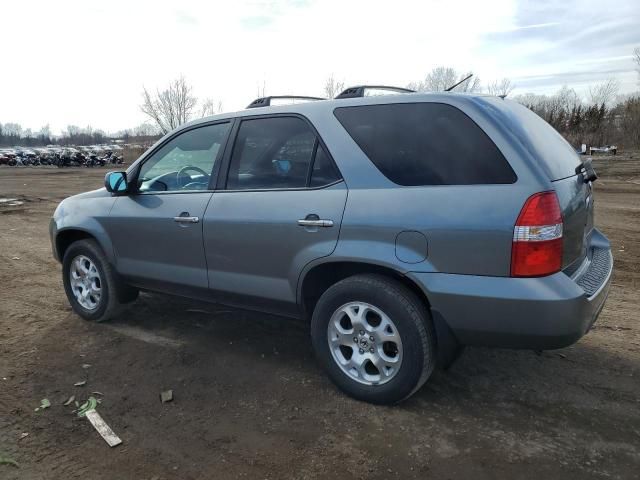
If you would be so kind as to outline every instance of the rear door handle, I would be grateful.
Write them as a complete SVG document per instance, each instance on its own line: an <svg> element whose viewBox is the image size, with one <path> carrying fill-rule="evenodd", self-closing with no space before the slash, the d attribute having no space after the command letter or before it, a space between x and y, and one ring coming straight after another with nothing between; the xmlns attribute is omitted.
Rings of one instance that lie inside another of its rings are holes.
<svg viewBox="0 0 640 480"><path fill-rule="evenodd" d="M195 216L191 216L181 215L179 216L173 217L174 221L180 223L198 223L199 221L199 217Z"/></svg>
<svg viewBox="0 0 640 480"><path fill-rule="evenodd" d="M307 219L299 219L297 222L299 226L310 227L332 227L334 224L332 220L324 219L311 220Z"/></svg>

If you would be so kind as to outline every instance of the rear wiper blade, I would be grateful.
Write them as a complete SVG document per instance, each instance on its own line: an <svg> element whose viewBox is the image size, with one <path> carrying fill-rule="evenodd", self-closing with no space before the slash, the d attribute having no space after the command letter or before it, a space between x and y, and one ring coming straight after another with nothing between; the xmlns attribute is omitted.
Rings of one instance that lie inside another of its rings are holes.
<svg viewBox="0 0 640 480"><path fill-rule="evenodd" d="M595 181L598 177L592 164L592 159L586 159L579 165L575 168L575 174L582 174L585 183L591 182Z"/></svg>

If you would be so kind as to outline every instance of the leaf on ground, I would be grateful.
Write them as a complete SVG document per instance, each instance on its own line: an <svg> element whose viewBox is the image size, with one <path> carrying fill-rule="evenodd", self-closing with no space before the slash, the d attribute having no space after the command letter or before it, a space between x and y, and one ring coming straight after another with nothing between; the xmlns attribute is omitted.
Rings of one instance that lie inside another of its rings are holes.
<svg viewBox="0 0 640 480"><path fill-rule="evenodd" d="M74 386L78 387L85 386L87 382L88 381L85 380L81 381L74 383Z"/></svg>
<svg viewBox="0 0 640 480"><path fill-rule="evenodd" d="M67 406L71 404L71 403L75 401L75 396L73 395L69 397L68 400L63 403L64 406Z"/></svg>
<svg viewBox="0 0 640 480"><path fill-rule="evenodd" d="M19 465L16 461L9 457L2 454L0 454L0 465L10 465L15 467L19 467Z"/></svg>
<svg viewBox="0 0 640 480"><path fill-rule="evenodd" d="M96 408L98 403L94 396L92 396L88 398L86 402L79 407L79 409L78 414L77 412L78 417L84 417L88 411L93 410Z"/></svg>
<svg viewBox="0 0 640 480"><path fill-rule="evenodd" d="M35 409L34 411L38 411L43 410L50 407L51 405L50 401L46 398L45 398L41 400L40 406Z"/></svg>
<svg viewBox="0 0 640 480"><path fill-rule="evenodd" d="M91 364L86 363L82 365L82 367L83 369L87 369L91 367Z"/></svg>

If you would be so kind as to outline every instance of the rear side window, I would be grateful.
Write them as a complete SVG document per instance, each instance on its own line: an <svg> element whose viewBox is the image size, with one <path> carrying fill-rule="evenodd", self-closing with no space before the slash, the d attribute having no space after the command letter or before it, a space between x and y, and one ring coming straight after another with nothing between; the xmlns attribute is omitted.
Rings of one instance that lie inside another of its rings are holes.
<svg viewBox="0 0 640 480"><path fill-rule="evenodd" d="M315 134L304 120L294 117L273 117L269 118L243 120L239 129L233 150L227 181L227 190L304 188L310 186L322 186L334 182L340 178L331 159L324 152Z"/></svg>
<svg viewBox="0 0 640 480"><path fill-rule="evenodd" d="M374 105L336 108L334 112L339 121L363 151L381 172L394 183L405 186L438 185L504 184L515 182L516 176L503 155L478 125L458 109L449 105L434 103Z"/></svg>

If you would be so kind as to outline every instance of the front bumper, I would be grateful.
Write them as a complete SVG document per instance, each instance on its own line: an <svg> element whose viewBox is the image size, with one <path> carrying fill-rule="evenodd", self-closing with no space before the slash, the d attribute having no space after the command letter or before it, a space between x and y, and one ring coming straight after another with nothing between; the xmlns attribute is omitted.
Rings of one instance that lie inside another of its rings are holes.
<svg viewBox="0 0 640 480"><path fill-rule="evenodd" d="M50 221L49 228L49 234L52 252L53 256L58 262L62 261L58 252L56 243L57 225L55 219L52 217Z"/></svg>
<svg viewBox="0 0 640 480"><path fill-rule="evenodd" d="M411 272L409 276L423 288L431 305L433 315L443 319L461 344L470 345L545 350L565 347L574 343L590 330L603 307L610 288L613 266L611 251L607 239L598 232L600 242L592 245L592 258L598 260L591 262L579 275L572 278L561 272L546 277L532 278L488 277L452 274Z"/></svg>

